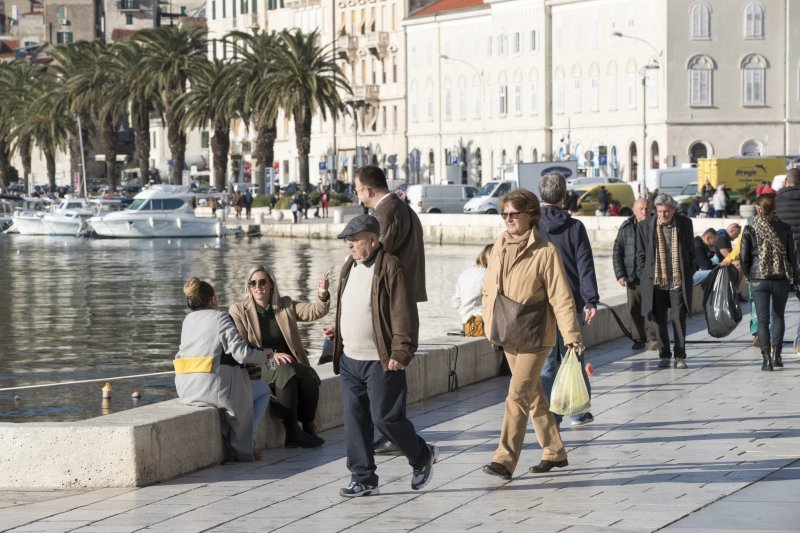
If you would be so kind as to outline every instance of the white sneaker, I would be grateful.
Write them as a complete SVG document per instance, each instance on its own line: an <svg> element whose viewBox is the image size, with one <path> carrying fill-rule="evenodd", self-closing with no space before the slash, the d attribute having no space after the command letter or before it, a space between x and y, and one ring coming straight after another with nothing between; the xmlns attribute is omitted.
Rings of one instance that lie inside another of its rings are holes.
<svg viewBox="0 0 800 533"><path fill-rule="evenodd" d="M411 487L414 490L419 490L425 487L429 483L432 478L432 471L433 465L437 460L439 451L437 446L433 445L428 445L430 450L430 458L428 463L421 469L414 469L412 474Z"/></svg>
<svg viewBox="0 0 800 533"><path fill-rule="evenodd" d="M365 496L378 495L380 492L377 485L364 484L352 481L346 488L342 488L339 492L340 496L349 498Z"/></svg>

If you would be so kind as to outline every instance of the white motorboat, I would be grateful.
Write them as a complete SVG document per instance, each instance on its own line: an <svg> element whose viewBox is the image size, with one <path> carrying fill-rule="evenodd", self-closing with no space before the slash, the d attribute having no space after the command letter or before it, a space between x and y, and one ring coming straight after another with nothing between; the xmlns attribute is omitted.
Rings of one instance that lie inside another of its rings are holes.
<svg viewBox="0 0 800 533"><path fill-rule="evenodd" d="M44 227L45 234L53 236L68 235L78 235L83 229L87 220L97 214L86 200L81 198L69 198L61 201L58 207L52 213L45 213L42 217L42 224Z"/></svg>
<svg viewBox="0 0 800 533"><path fill-rule="evenodd" d="M24 235L46 235L42 219L46 211L44 200L37 197L23 197L21 203L17 208L13 216L12 225L5 231L8 233L18 233Z"/></svg>
<svg viewBox="0 0 800 533"><path fill-rule="evenodd" d="M215 237L225 233L225 229L216 218L199 218L194 214L191 195L188 186L155 185L141 192L134 197L134 201L128 209L90 218L89 224L98 237L117 238Z"/></svg>

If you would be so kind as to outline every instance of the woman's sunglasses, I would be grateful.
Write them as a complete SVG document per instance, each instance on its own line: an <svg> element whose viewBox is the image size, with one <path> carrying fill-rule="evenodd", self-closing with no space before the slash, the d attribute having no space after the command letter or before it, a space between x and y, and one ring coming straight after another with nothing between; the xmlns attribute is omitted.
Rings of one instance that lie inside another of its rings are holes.
<svg viewBox="0 0 800 533"><path fill-rule="evenodd" d="M264 288L266 287L268 282L267 279L260 279L256 280L249 280L247 285L251 288L255 288L257 286L260 288Z"/></svg>

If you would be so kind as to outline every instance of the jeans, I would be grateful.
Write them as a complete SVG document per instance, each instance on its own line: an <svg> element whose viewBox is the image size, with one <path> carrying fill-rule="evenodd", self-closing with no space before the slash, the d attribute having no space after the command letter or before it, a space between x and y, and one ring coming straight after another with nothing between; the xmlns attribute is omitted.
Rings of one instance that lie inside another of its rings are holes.
<svg viewBox="0 0 800 533"><path fill-rule="evenodd" d="M541 385L549 402L552 395L552 390L556 376L567 350L559 329L557 331L556 345L549 352L541 372ZM583 355L578 355L578 360L580 364L583 377L590 399L591 397L591 388L588 376L586 372ZM563 416L554 413L556 423L559 427ZM580 414L569 417L574 420L578 419L583 413Z"/></svg>
<svg viewBox="0 0 800 533"><path fill-rule="evenodd" d="M769 354L770 345L777 349L777 353L781 353L783 338L785 331L784 315L790 287L789 280L765 279L753 279L751 283L753 299L755 305L758 322L758 333L760 349L762 354Z"/></svg>
<svg viewBox="0 0 800 533"><path fill-rule="evenodd" d="M270 397L270 390L268 385L261 379L251 380L253 403L253 409L252 432L254 438L260 422L268 410Z"/></svg>

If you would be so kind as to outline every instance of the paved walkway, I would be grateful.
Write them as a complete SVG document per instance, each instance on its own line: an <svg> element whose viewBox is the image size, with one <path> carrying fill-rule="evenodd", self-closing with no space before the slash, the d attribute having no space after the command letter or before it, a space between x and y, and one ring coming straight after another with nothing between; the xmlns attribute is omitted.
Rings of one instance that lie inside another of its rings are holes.
<svg viewBox="0 0 800 533"><path fill-rule="evenodd" d="M650 531L662 529L685 531L800 531L800 361L791 346L786 344L786 369L770 373L760 371L758 350L750 346L746 315L742 325L722 344L707 337L702 316L690 320L690 341L687 370L657 369L655 352L632 353L626 340L610 342L589 352L597 371L593 379L595 423L579 428L564 427L563 436L569 448L570 467L539 476L527 473L528 467L538 462L541 453L531 432L515 478L510 483L482 474L481 467L490 460L497 441L507 378L497 378L428 400L411 408L412 418L427 439L440 445L441 451L430 487L420 492L410 490L410 467L402 457L378 458L382 495L351 500L338 497L338 489L348 483L340 428L326 432L327 445L317 450L269 450L266 460L256 463L223 465L154 486L136 489L108 489L88 491L0 491L0 531L214 531L237 532L272 531L479 531L483 533L499 531ZM793 298L787 314L790 338L798 323L798 302Z"/></svg>

